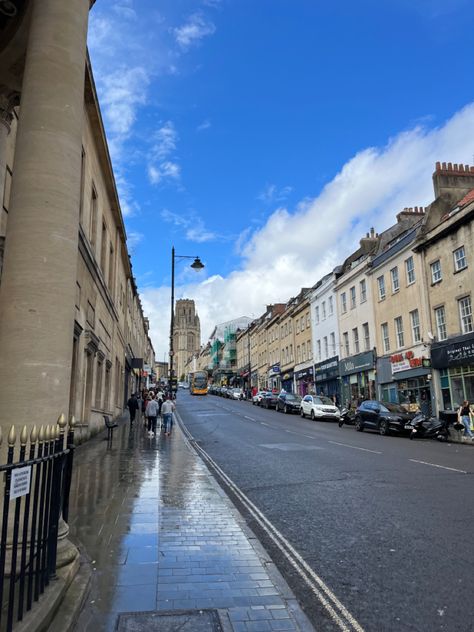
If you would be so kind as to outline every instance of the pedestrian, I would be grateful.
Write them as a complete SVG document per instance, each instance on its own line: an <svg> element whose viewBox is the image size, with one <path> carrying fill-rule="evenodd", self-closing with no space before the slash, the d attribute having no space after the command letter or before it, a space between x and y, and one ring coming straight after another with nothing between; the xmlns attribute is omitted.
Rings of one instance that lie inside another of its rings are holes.
<svg viewBox="0 0 474 632"><path fill-rule="evenodd" d="M132 393L130 398L128 400L127 405L129 410L130 420L130 424L133 424L139 405L137 397L135 393Z"/></svg>
<svg viewBox="0 0 474 632"><path fill-rule="evenodd" d="M154 437L156 430L157 418L159 410L159 405L153 395L148 402L146 409L146 413L148 420L148 433L150 437Z"/></svg>
<svg viewBox="0 0 474 632"><path fill-rule="evenodd" d="M471 410L469 400L464 400L458 411L458 419L464 426L464 436L470 437L471 442L474 438L473 434L471 430L471 415L473 414Z"/></svg>
<svg viewBox="0 0 474 632"><path fill-rule="evenodd" d="M146 426L146 408L148 401L148 395L146 391L144 389L141 402L141 409L142 415L144 419L144 423Z"/></svg>
<svg viewBox="0 0 474 632"><path fill-rule="evenodd" d="M164 399L164 395L163 391L160 386L156 394L156 398L158 402L159 406L159 413L158 413L161 417L161 412L162 406Z"/></svg>
<svg viewBox="0 0 474 632"><path fill-rule="evenodd" d="M162 411L163 427L165 434L169 436L171 432L173 424L173 414L176 409L174 403L169 396L163 403L161 410Z"/></svg>

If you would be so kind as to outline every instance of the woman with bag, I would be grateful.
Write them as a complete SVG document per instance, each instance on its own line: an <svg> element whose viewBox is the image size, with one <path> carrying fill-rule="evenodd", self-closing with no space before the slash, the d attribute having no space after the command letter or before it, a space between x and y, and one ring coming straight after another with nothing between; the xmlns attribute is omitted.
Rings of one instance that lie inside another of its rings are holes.
<svg viewBox="0 0 474 632"><path fill-rule="evenodd" d="M460 422L464 425L464 436L470 437L471 440L473 440L474 436L471 430L471 416L472 412L470 408L469 400L464 400L458 411L458 418Z"/></svg>

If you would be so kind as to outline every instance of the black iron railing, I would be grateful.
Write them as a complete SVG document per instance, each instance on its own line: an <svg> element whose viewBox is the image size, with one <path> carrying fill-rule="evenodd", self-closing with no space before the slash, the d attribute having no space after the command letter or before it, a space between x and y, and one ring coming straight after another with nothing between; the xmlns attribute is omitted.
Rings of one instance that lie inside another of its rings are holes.
<svg viewBox="0 0 474 632"><path fill-rule="evenodd" d="M56 561L59 523L61 514L67 520L74 445L74 417L70 421L68 429L63 414L55 425L41 427L39 433L35 425L29 435L26 426L21 430L18 449L16 429L12 426L8 436L7 463L0 466L4 481L0 549L0 630L12 631L15 621L22 621L25 612L30 610L56 574ZM2 441L0 432L0 446Z"/></svg>

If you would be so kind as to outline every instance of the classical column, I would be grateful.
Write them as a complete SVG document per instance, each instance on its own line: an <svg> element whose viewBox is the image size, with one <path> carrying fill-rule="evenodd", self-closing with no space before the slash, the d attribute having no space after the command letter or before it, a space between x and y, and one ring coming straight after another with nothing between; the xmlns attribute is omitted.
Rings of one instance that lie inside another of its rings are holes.
<svg viewBox="0 0 474 632"><path fill-rule="evenodd" d="M21 102L2 280L0 288L0 424L5 428L13 421L20 424L53 424L61 412L67 413L74 328L74 306L78 252L78 227L81 165L81 138L83 123L86 40L89 0L32 0L32 11L21 96Z"/></svg>
<svg viewBox="0 0 474 632"><path fill-rule="evenodd" d="M12 110L15 102L13 94L7 89L6 89L0 85L0 210L4 197L6 169L7 140L10 130L11 123L13 116Z"/></svg>

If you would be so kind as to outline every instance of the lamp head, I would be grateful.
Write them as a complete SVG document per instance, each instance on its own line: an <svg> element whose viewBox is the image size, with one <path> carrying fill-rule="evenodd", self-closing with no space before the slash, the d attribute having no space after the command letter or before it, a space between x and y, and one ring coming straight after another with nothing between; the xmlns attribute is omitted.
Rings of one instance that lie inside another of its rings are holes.
<svg viewBox="0 0 474 632"><path fill-rule="evenodd" d="M191 265L191 269L192 268L195 270L200 270L204 268L205 267L203 263L201 261L199 257L196 257Z"/></svg>

